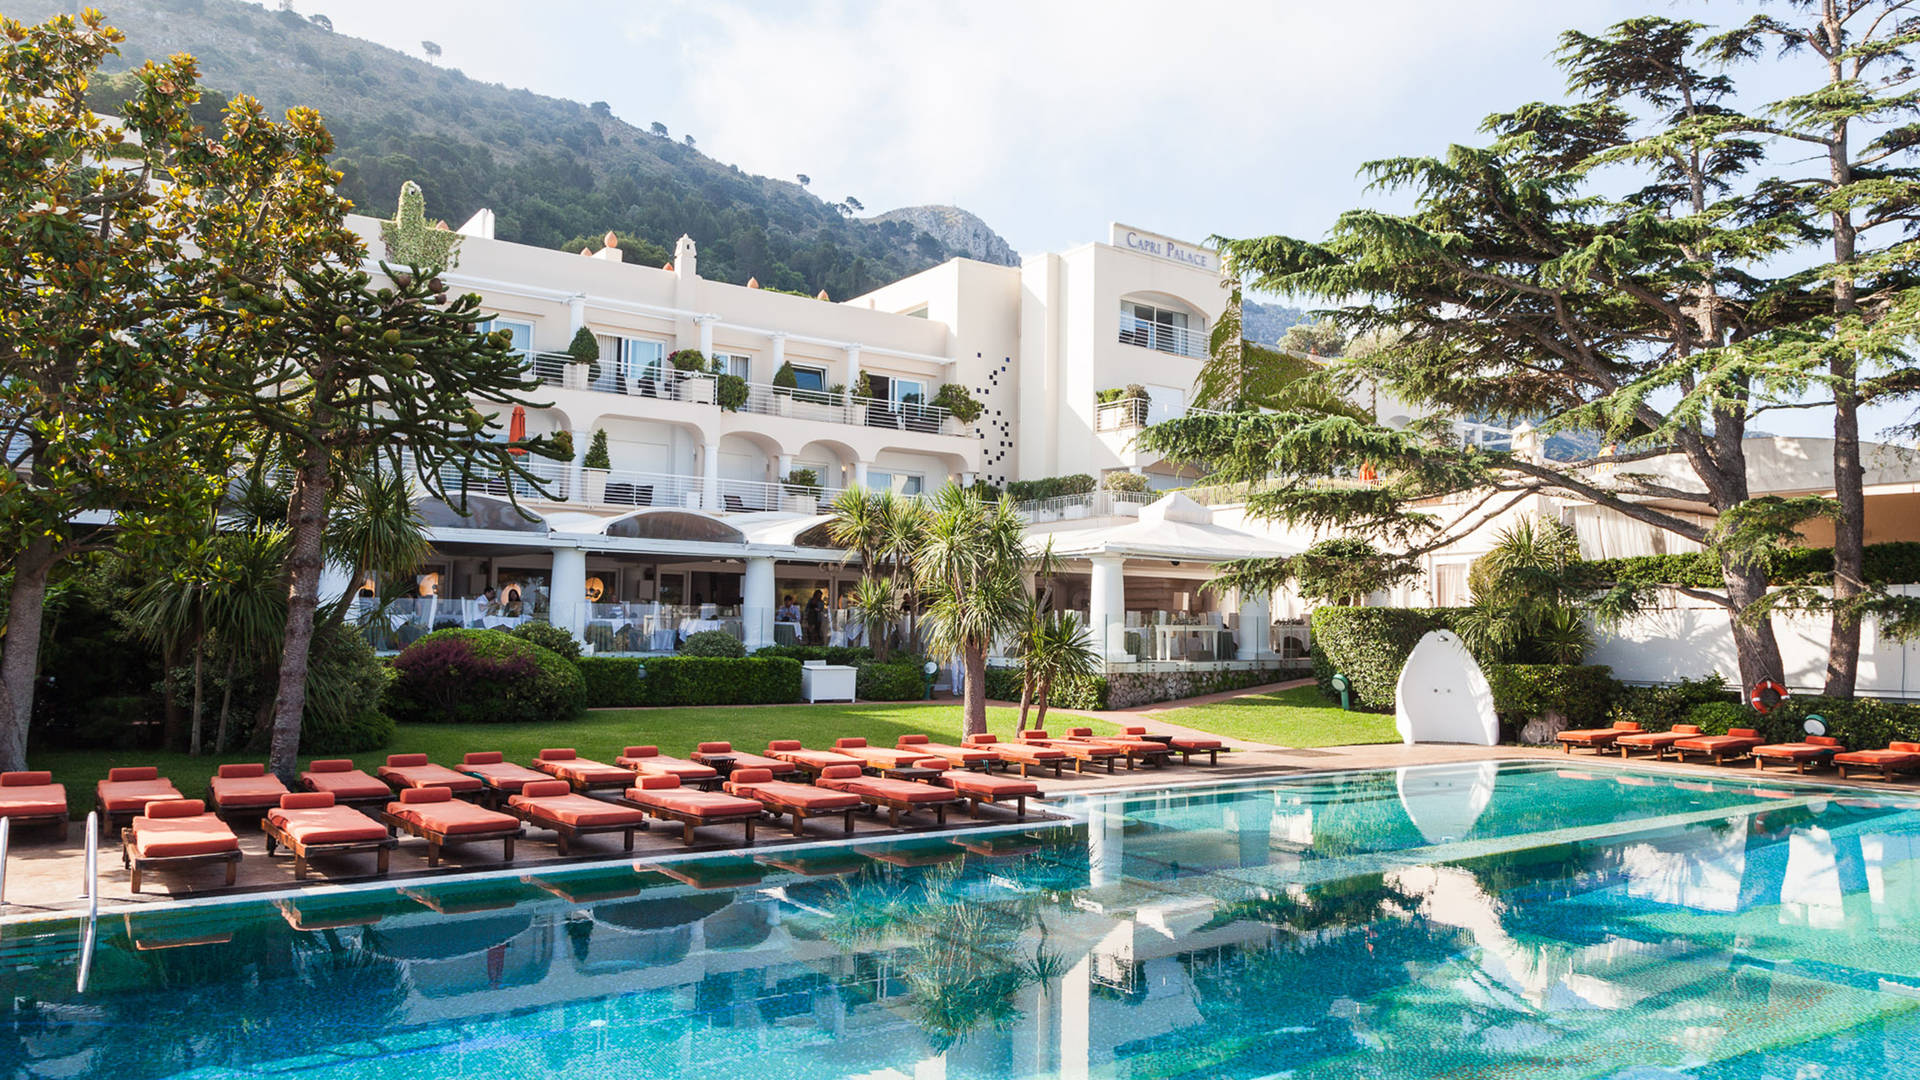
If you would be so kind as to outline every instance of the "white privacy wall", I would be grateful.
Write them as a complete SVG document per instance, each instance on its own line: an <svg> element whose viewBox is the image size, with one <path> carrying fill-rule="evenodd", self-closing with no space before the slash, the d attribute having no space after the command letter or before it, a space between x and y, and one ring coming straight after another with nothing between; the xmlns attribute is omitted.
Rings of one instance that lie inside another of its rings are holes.
<svg viewBox="0 0 1920 1080"><path fill-rule="evenodd" d="M1703 677L1717 671L1732 685L1739 681L1737 660L1726 610L1691 598L1670 595L1662 605L1633 617L1611 631L1595 627L1593 646L1586 662L1610 666L1616 678L1632 683L1656 683ZM1877 621L1869 616L1863 627L1857 692L1863 695L1920 699L1920 641L1903 643L1881 637ZM1775 615L1773 623L1790 689L1797 693L1818 693L1825 680L1829 623L1824 615ZM1920 595L1920 587L1906 586L1897 590L1908 595Z"/></svg>

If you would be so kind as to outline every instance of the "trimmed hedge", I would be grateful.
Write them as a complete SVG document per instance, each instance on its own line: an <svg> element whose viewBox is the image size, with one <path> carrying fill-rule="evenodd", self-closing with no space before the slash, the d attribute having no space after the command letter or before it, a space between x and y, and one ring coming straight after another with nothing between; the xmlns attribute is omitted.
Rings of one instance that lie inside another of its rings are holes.
<svg viewBox="0 0 1920 1080"><path fill-rule="evenodd" d="M684 657L731 658L742 658L746 655L744 646L740 640L723 630L704 630L689 635L678 647L678 652Z"/></svg>
<svg viewBox="0 0 1920 1080"><path fill-rule="evenodd" d="M482 629L453 629L430 632L393 659L394 678L386 694L390 713L400 722L535 723L574 719L585 702L585 680L574 662L508 633Z"/></svg>
<svg viewBox="0 0 1920 1080"><path fill-rule="evenodd" d="M1654 731L1666 730L1676 723L1689 721L1688 716L1696 706L1712 702L1736 703L1736 697L1718 673L1699 680L1683 680L1676 684L1622 687L1607 715L1607 722L1631 721L1640 723L1644 729Z"/></svg>
<svg viewBox="0 0 1920 1080"><path fill-rule="evenodd" d="M1330 678L1337 672L1349 679L1351 699L1356 707L1370 711L1391 711L1394 707L1395 686L1408 655L1426 633L1450 628L1453 609L1322 606L1313 612L1310 623L1311 657L1314 675L1322 691L1337 700Z"/></svg>
<svg viewBox="0 0 1920 1080"><path fill-rule="evenodd" d="M578 664L585 681L589 708L794 703L801 699L801 662L779 657L584 657ZM637 674L644 664L647 675L643 680Z"/></svg>
<svg viewBox="0 0 1920 1080"><path fill-rule="evenodd" d="M1577 564L1577 568L1599 580L1635 585L1678 585L1699 588L1724 588L1724 578L1715 556L1707 552L1686 553L1591 560ZM1920 541L1895 541L1865 546L1862 574L1868 583L1883 585L1920 583ZM1830 548L1802 548L1779 553L1772 558L1768 577L1776 584L1817 581L1832 573L1832 552Z"/></svg>
<svg viewBox="0 0 1920 1080"><path fill-rule="evenodd" d="M1490 664L1482 668L1494 698L1496 711L1504 721L1517 727L1528 718L1539 716L1549 711L1558 711L1567 718L1568 727L1576 729L1603 726L1610 706L1620 689L1609 668L1601 665L1544 665Z"/></svg>
<svg viewBox="0 0 1920 1080"><path fill-rule="evenodd" d="M1106 676L1096 676L1091 678L1057 680L1050 690L1048 697L1050 708L1066 708L1099 711L1108 709L1110 686ZM987 698L1018 703L1021 695L1022 681L1018 667L988 667L986 674Z"/></svg>
<svg viewBox="0 0 1920 1080"><path fill-rule="evenodd" d="M927 682L923 669L926 659L922 655L891 659L885 663L869 660L856 663L856 695L858 699L872 701L907 701L920 700L925 697Z"/></svg>
<svg viewBox="0 0 1920 1080"><path fill-rule="evenodd" d="M1820 715L1830 735L1850 749L1882 749L1893 741L1920 741L1920 705L1872 698L1836 699L1810 695L1789 697L1764 714L1734 701L1716 701L1694 706L1684 721L1699 724L1706 734L1723 734L1731 727L1752 728L1769 742L1794 742L1804 738L1804 721L1811 715Z"/></svg>
<svg viewBox="0 0 1920 1080"><path fill-rule="evenodd" d="M546 622L528 621L513 628L511 632L514 637L527 641L553 652L569 660L577 660L581 652L580 643L569 631Z"/></svg>
<svg viewBox="0 0 1920 1080"><path fill-rule="evenodd" d="M820 660L836 665L851 665L866 660L873 660L873 650L867 646L824 646L774 645L760 648L752 654L757 657L781 657L803 661Z"/></svg>
<svg viewBox="0 0 1920 1080"><path fill-rule="evenodd" d="M1017 502L1040 500L1094 492L1097 486L1096 478L1088 474L1073 474L1026 481L1010 481L1006 487L1006 495Z"/></svg>

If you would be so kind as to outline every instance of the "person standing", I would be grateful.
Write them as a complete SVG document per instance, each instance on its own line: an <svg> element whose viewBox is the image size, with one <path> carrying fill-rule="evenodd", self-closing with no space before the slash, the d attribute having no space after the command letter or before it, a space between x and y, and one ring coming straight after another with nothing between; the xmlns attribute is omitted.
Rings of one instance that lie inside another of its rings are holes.
<svg viewBox="0 0 1920 1080"><path fill-rule="evenodd" d="M806 606L803 628L806 645L824 645L827 638L824 629L826 609L822 591L815 589Z"/></svg>

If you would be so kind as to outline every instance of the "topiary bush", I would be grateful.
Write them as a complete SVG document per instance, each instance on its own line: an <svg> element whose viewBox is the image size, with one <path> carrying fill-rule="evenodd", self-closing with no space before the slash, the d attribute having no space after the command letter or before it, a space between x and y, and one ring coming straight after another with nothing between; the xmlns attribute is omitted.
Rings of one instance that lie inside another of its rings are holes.
<svg viewBox="0 0 1920 1080"><path fill-rule="evenodd" d="M607 470L611 466L607 432L603 429L594 429L588 451L582 460L582 468Z"/></svg>
<svg viewBox="0 0 1920 1080"><path fill-rule="evenodd" d="M715 400L721 409L730 412L738 412L747 402L749 394L748 382L742 377L728 373L717 376Z"/></svg>
<svg viewBox="0 0 1920 1080"><path fill-rule="evenodd" d="M666 359L676 370L684 372L704 372L708 370L708 357L698 349L679 349L669 354Z"/></svg>
<svg viewBox="0 0 1920 1080"><path fill-rule="evenodd" d="M507 633L493 630L460 629L435 631L402 651L393 661L394 679L386 696L391 714L401 722L498 723L531 723L573 719L585 702L585 682L576 664L551 651Z"/></svg>
<svg viewBox="0 0 1920 1080"><path fill-rule="evenodd" d="M1409 654L1426 632L1449 629L1452 609L1322 606L1313 612L1310 622L1311 657L1314 674L1324 694L1338 700L1330 684L1334 673L1344 674L1349 681L1351 698L1356 707L1371 711L1392 711L1396 682Z"/></svg>
<svg viewBox="0 0 1920 1080"><path fill-rule="evenodd" d="M678 647L677 652L684 656L736 658L745 657L745 648L740 640L721 630L705 630L689 635Z"/></svg>
<svg viewBox="0 0 1920 1080"><path fill-rule="evenodd" d="M580 643L569 631L546 622L528 621L512 629L512 636L532 643L557 654L571 661L577 661L581 654Z"/></svg>
<svg viewBox="0 0 1920 1080"><path fill-rule="evenodd" d="M1074 474L1028 481L1012 481L1007 484L1006 494L1017 502L1034 501L1093 492L1098 484L1095 478L1088 474Z"/></svg>

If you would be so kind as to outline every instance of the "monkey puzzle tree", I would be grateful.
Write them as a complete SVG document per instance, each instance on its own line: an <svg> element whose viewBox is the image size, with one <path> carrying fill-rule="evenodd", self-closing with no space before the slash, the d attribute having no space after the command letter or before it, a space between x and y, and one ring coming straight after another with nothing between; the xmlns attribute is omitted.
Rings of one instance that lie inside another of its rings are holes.
<svg viewBox="0 0 1920 1080"><path fill-rule="evenodd" d="M1752 408L1796 389L1796 376L1750 360L1736 369L1725 361L1736 345L1769 331L1783 315L1767 303L1776 288L1758 267L1796 239L1795 229L1734 189L1762 152L1729 106L1732 81L1695 65L1696 24L1644 17L1620 23L1601 36L1565 34L1560 59L1577 100L1567 105L1531 104L1486 120L1490 146L1451 148L1444 156L1377 161L1368 168L1377 185L1414 194L1410 211L1351 210L1320 243L1275 236L1221 242L1228 268L1255 287L1342 304L1330 315L1349 334L1379 334L1382 346L1330 369L1326 380L1381 387L1434 417L1400 430L1317 411L1183 418L1144 432L1141 444L1175 459L1209 462L1221 481L1259 483L1249 502L1253 512L1389 543L1402 558L1443 547L1539 493L1587 501L1667 533L1715 547L1725 590L1699 593L1729 611L1743 679L1781 678L1780 652L1765 618L1767 570L1748 537L1730 543L1694 516L1664 508L1673 501L1697 503L1723 515L1749 500L1744 437ZM1537 432L1598 431L1617 451L1588 461L1553 461L1520 437L1513 453L1460 444L1449 420L1462 415L1530 419ZM1686 393L1706 366L1721 366L1721 392L1700 406L1664 407L1661 394Z"/></svg>

